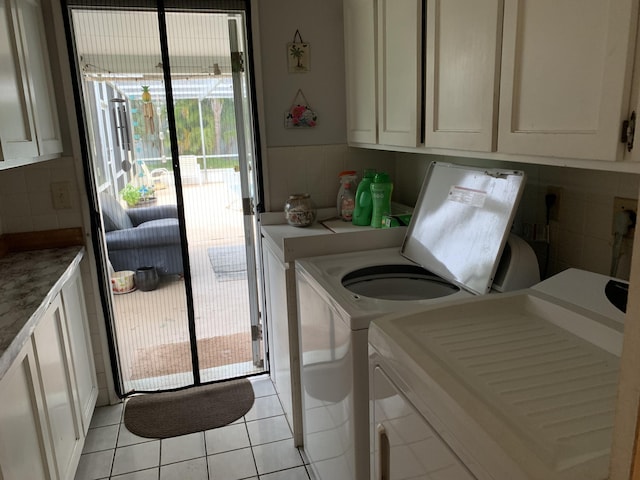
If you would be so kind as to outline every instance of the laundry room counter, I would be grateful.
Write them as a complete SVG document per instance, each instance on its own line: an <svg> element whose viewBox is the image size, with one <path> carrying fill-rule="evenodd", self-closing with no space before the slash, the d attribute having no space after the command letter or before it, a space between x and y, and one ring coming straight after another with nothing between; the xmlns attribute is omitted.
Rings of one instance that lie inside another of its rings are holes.
<svg viewBox="0 0 640 480"><path fill-rule="evenodd" d="M295 280L295 260L308 257L394 247L400 249L408 227L396 227L385 229L356 226L335 218L336 208L318 210L320 220L307 227L296 227L288 225L283 212L267 212L260 216L263 253L263 269L265 281L266 312L269 346L270 374L284 409L286 418L293 432L295 446L302 445L302 421L297 294Z"/></svg>
<svg viewBox="0 0 640 480"><path fill-rule="evenodd" d="M319 209L318 214L320 220L307 227L295 227L286 223L284 213L278 212L271 212L263 213L260 218L263 240L282 262L290 262L300 258L346 252L401 246L407 229L403 226L390 228L380 229L367 226L357 226L333 217L335 209Z"/></svg>

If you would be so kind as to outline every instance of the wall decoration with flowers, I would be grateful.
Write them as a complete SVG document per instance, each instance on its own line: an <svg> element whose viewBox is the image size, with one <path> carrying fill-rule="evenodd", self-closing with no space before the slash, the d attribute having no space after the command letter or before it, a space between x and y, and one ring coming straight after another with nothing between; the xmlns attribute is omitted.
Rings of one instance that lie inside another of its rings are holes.
<svg viewBox="0 0 640 480"><path fill-rule="evenodd" d="M287 112L285 112L285 128L304 128L315 127L317 124L317 115L310 105L301 89L298 89L291 106Z"/></svg>

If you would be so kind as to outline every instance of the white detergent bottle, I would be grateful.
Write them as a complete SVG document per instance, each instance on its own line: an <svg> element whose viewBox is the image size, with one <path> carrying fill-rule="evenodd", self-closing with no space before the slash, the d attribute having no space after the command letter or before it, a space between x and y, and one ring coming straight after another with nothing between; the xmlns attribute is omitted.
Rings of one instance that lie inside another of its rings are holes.
<svg viewBox="0 0 640 480"><path fill-rule="evenodd" d="M348 222L352 222L353 213L355 206L355 194L352 188L351 182L345 182L343 185L340 207L340 215L341 219Z"/></svg>
<svg viewBox="0 0 640 480"><path fill-rule="evenodd" d="M342 218L342 198L345 190L345 186L348 182L350 189L355 190L357 178L357 172L353 170L348 170L340 173L338 176L340 183L340 187L338 191L336 204L337 210L337 215Z"/></svg>

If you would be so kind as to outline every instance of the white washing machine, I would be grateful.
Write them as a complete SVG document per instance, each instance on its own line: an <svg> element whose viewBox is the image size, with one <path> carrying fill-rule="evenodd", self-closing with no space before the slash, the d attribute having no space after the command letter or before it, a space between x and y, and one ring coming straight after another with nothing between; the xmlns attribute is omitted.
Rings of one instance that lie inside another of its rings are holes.
<svg viewBox="0 0 640 480"><path fill-rule="evenodd" d="M295 262L300 328L304 450L318 480L369 480L369 433L367 338L369 322L389 312L408 311L441 302L452 302L495 291L507 291L528 287L539 281L538 264L534 253L524 240L508 235L524 184L523 172L478 169L434 162L428 172L401 250L387 249L304 259Z"/></svg>
<svg viewBox="0 0 640 480"><path fill-rule="evenodd" d="M385 316L372 322L369 331L369 358L371 421L370 429L372 478L395 480L411 478L454 478L459 480L603 480L609 477L609 463L622 341L627 282L575 269L570 269L531 288L505 294L470 298L457 303L428 306L421 312Z"/></svg>

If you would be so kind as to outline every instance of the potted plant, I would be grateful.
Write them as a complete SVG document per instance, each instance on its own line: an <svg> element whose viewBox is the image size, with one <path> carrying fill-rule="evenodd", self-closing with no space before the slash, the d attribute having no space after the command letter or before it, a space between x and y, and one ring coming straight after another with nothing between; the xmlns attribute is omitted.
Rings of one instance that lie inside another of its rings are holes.
<svg viewBox="0 0 640 480"><path fill-rule="evenodd" d="M120 195L130 208L142 203L147 203L155 199L155 188L144 185L138 187L130 183L129 183L120 191Z"/></svg>
<svg viewBox="0 0 640 480"><path fill-rule="evenodd" d="M137 205L140 200L141 196L141 192L140 192L139 188L130 183L129 183L120 191L120 195L130 208Z"/></svg>

